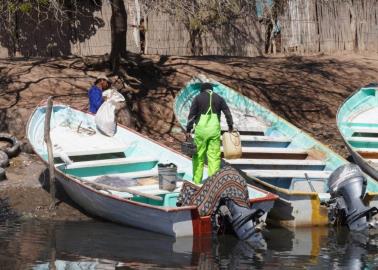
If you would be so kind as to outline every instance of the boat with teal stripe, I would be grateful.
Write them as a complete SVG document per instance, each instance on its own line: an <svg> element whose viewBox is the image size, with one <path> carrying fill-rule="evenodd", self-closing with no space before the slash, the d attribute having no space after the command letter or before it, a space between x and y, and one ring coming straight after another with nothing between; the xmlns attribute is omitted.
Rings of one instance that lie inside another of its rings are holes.
<svg viewBox="0 0 378 270"><path fill-rule="evenodd" d="M259 104L217 81L201 76L193 79L177 94L174 106L174 111L181 126L185 128L192 100L199 93L201 82L209 82L213 84L215 92L224 98L229 106L233 116L235 127L240 131L243 155L240 159L224 160L226 162L243 171L254 183L266 190L279 195L279 199L275 203L273 209L269 212L269 217L272 222L291 227L300 226L324 225L328 223L327 208L322 204L330 198L327 182L330 175L335 169L349 162L306 133ZM378 183L369 177L365 201L372 206L378 206ZM221 124L223 130L227 130L226 122L222 115Z"/></svg>
<svg viewBox="0 0 378 270"><path fill-rule="evenodd" d="M354 92L340 107L337 114L337 125L345 143L355 162L368 174L375 179L378 180L378 84L370 84Z"/></svg>
<svg viewBox="0 0 378 270"><path fill-rule="evenodd" d="M211 234L212 230L210 216L200 216L196 206L176 207L177 198L184 180L192 181L192 162L189 158L126 127L119 125L114 137L108 137L97 131L95 122L94 115L75 109L63 104L54 104L52 110L50 135L53 149L55 173L57 179L74 202L93 215L122 224L177 237ZM40 105L34 111L30 117L27 127L27 137L35 152L47 166L47 148L44 142L44 130L46 110L46 105ZM158 179L158 163L173 163L177 165L177 172L179 179L176 190L170 191L159 188ZM253 186L249 186L248 190L251 206L268 212L278 196Z"/></svg>

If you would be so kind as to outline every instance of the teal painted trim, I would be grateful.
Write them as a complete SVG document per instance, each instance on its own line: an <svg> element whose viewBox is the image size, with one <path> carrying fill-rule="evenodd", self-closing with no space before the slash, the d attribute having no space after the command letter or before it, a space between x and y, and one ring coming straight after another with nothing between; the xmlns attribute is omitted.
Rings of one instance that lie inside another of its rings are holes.
<svg viewBox="0 0 378 270"><path fill-rule="evenodd" d="M84 177L97 176L109 174L126 173L150 170L156 166L157 162L158 161L154 162L143 162L130 164L116 165L105 166L93 167L83 168L67 169L63 169L64 172L77 177Z"/></svg>
<svg viewBox="0 0 378 270"><path fill-rule="evenodd" d="M340 126L355 127L370 127L374 128L377 127L378 129L378 124L374 123L358 123L346 122L344 123L340 123Z"/></svg>
<svg viewBox="0 0 378 270"><path fill-rule="evenodd" d="M178 192L174 192L172 193L156 195L163 198L163 201L159 201L148 198L142 196L138 196L134 195L131 200L134 201L143 203L157 206L172 207L177 207L176 205L179 194Z"/></svg>
<svg viewBox="0 0 378 270"><path fill-rule="evenodd" d="M371 149L377 148L377 153L378 151L378 142L369 142L357 141L359 142L353 141L349 141L348 139L348 142L352 147L357 148L373 148Z"/></svg>

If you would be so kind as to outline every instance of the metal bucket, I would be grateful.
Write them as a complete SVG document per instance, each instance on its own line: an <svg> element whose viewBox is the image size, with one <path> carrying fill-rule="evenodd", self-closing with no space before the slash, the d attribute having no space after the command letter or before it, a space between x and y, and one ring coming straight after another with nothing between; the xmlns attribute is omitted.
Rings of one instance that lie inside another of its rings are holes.
<svg viewBox="0 0 378 270"><path fill-rule="evenodd" d="M177 178L177 167L176 165L172 163L166 164L159 163L158 166L159 185L159 189L170 191L172 191L176 188Z"/></svg>
<svg viewBox="0 0 378 270"><path fill-rule="evenodd" d="M188 139L188 140L182 143L181 146L181 151L186 155L192 158L197 151L196 146L193 140L194 139Z"/></svg>

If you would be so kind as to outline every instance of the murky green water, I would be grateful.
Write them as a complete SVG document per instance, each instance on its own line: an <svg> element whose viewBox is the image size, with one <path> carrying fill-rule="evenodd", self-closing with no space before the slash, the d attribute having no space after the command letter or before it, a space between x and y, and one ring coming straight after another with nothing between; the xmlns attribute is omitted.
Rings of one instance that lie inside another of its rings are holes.
<svg viewBox="0 0 378 270"><path fill-rule="evenodd" d="M197 239L187 238L175 239L161 235L116 225L111 223L97 222L60 222L56 223L32 221L0 223L0 269L63 269L67 270L80 269L158 269L162 268L213 269L378 269L378 231L371 231L370 235L358 234L353 234L343 230L338 231L328 228L298 229L294 231L283 229L272 228L265 233L266 245L262 248L257 249L230 236L223 236L216 239L206 238Z"/></svg>

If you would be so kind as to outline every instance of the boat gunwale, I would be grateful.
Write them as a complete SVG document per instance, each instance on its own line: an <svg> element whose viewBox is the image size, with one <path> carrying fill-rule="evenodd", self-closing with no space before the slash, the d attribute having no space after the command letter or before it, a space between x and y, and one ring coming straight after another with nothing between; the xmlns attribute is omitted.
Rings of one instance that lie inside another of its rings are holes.
<svg viewBox="0 0 378 270"><path fill-rule="evenodd" d="M226 85L211 78L206 77L208 81L226 87L228 91L232 91L235 94L246 98L270 113L285 124L294 128L300 132L313 139L316 143L332 152L332 154L344 161L345 161L345 164L350 163L337 153L333 151L327 146L312 136L307 132L297 127L264 106L254 101L250 98L242 95L230 87ZM303 195L303 196L319 194L319 192L312 192L298 191L281 188L270 184L263 181L257 178L248 176L251 179L259 183L272 189L283 193L289 195ZM195 77L185 84L185 85L177 94L175 98L174 105L174 112L176 119L180 119L177 114L175 110L178 98L186 89L190 85L196 83L195 80L202 82L199 78ZM372 196L378 196L378 192L371 192L367 191L366 193ZM357 92L363 88L357 90L350 96L348 98L343 104ZM377 184L378 182L372 179L370 180ZM341 107L338 108L337 115ZM340 137L344 140L343 136ZM336 123L336 124L339 129L337 122Z"/></svg>
<svg viewBox="0 0 378 270"><path fill-rule="evenodd" d="M111 194L106 194L97 190L94 188L85 184L81 181L71 176L66 174L60 170L56 167L54 167L55 172L57 172L64 180L68 180L101 196L131 204L142 207L149 208L162 211L168 213L173 212L192 210L190 211L197 210L198 213L198 207L194 205L178 207L172 207L156 206L145 203L134 201L127 199ZM249 201L252 204L257 202L268 201L275 201L279 197L272 193L262 189L254 186L252 187L260 192L265 194L265 196L261 198L250 198ZM116 123L120 126L131 132L163 147L180 155L189 160L189 158L177 151L169 148L162 144L158 142L156 142L144 135L123 125ZM26 126L26 130L27 134L29 129L31 120L36 111L40 108L47 107L44 103L47 99L45 99L38 104L31 114L29 118ZM40 154L36 150L34 146L29 139L27 135L27 139L32 148L34 153L36 153L40 160L48 167L48 161L44 160ZM94 114L72 107L62 103L56 103L52 106L64 106L89 115L93 115ZM200 216L201 219L207 216Z"/></svg>

